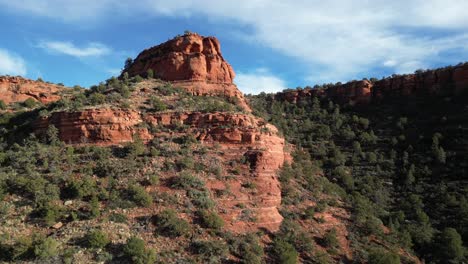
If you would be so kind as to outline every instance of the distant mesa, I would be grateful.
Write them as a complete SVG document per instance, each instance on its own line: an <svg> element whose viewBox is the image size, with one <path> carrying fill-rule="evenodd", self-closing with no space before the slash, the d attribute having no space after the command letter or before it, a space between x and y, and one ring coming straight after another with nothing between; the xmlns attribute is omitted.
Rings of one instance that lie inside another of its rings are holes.
<svg viewBox="0 0 468 264"><path fill-rule="evenodd" d="M357 103L367 103L371 101L377 101L385 98L411 96L430 95L440 96L446 94L460 94L468 91L468 63L461 64L433 70L421 71L417 71L413 74L400 75L396 75L378 80L370 80L352 81L344 84L328 85L323 89L308 88L295 90L286 90L275 95L276 99L295 103L303 98L318 96L317 97L327 98L339 103L346 103L350 102Z"/></svg>

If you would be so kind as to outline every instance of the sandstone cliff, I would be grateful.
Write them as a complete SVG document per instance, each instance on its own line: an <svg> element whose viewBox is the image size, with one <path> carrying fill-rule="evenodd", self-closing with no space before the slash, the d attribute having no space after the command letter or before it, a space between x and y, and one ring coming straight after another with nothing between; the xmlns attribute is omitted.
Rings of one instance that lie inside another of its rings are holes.
<svg viewBox="0 0 468 264"><path fill-rule="evenodd" d="M463 64L457 66L425 71L406 75L397 75L372 82L368 80L356 81L349 82L345 84L334 85L325 89L317 89L307 88L299 90L289 90L277 94L276 98L280 100L285 100L294 103L303 98L314 96L329 98L337 102L344 103L351 102L360 103L364 103L380 99L391 97L415 95L424 95L457 94L468 91L468 64Z"/></svg>
<svg viewBox="0 0 468 264"><path fill-rule="evenodd" d="M152 69L155 78L174 83L176 86L184 88L195 95L200 95L234 97L239 99L239 104L249 111L251 110L246 103L242 94L233 83L235 74L231 66L225 60L222 55L219 41L214 37L204 37L194 33L190 33L175 38L157 46L145 50L138 55L131 65L124 70L130 77L138 75L143 76L147 76L147 71Z"/></svg>
<svg viewBox="0 0 468 264"><path fill-rule="evenodd" d="M4 76L0 76L0 100L3 100L7 104L15 102L22 102L30 98L45 104L59 100L61 98L60 93L67 88L65 88L62 86L47 83L43 82L30 80L20 77Z"/></svg>
<svg viewBox="0 0 468 264"><path fill-rule="evenodd" d="M250 164L237 178L227 180L208 179L207 186L213 192L229 188L230 196L215 199L219 207L223 209L221 214L227 224L226 229L236 232L242 232L253 231L263 227L273 232L278 229L283 219L277 210L281 203L281 194L280 185L275 172L282 166L288 156L284 151L285 143L284 139L278 136L276 128L249 114L223 113L177 112L143 113L133 110L99 109L90 109L77 112L56 112L37 121L34 126L37 133L44 132L51 124L59 129L59 138L66 143L81 144L116 145L132 141L135 134L145 141L164 136L165 132L151 133L146 127L139 125L143 122L154 126L163 127L171 131L176 126L186 128L176 133L183 135L194 135L201 144L210 145L216 144L226 153L223 157L226 161L246 159ZM254 193L246 192L245 187L246 182L257 187ZM253 219L245 219L246 210ZM175 132L171 132L173 137Z"/></svg>

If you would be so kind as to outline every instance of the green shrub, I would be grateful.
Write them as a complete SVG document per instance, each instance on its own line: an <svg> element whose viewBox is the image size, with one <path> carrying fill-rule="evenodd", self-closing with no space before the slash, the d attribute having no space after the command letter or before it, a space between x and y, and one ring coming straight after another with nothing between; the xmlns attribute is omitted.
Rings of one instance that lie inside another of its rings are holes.
<svg viewBox="0 0 468 264"><path fill-rule="evenodd" d="M263 248L260 243L258 236L251 233L236 238L230 242L231 246L230 249L233 254L240 259L240 263L249 264L261 264L264 253Z"/></svg>
<svg viewBox="0 0 468 264"><path fill-rule="evenodd" d="M98 93L92 93L88 98L91 105L99 105L105 103L106 99L106 96L104 94Z"/></svg>
<svg viewBox="0 0 468 264"><path fill-rule="evenodd" d="M210 211L206 210L203 210L199 212L200 222L201 220L201 225L206 228L217 229L221 229L224 225L224 220L215 212Z"/></svg>
<svg viewBox="0 0 468 264"><path fill-rule="evenodd" d="M166 209L156 215L154 223L156 227L157 232L163 235L171 237L176 237L186 235L190 232L190 226L188 222L184 220L179 218L174 210L170 209Z"/></svg>
<svg viewBox="0 0 468 264"><path fill-rule="evenodd" d="M375 249L370 251L369 258L368 264L401 264L399 255L386 251L382 249Z"/></svg>
<svg viewBox="0 0 468 264"><path fill-rule="evenodd" d="M150 79L154 78L154 71L152 69L148 69L147 72L147 78Z"/></svg>
<svg viewBox="0 0 468 264"><path fill-rule="evenodd" d="M191 198L192 203L198 208L205 209L212 208L215 204L215 203L210 197L209 191L205 190L202 191L194 189L189 189L187 193L188 197Z"/></svg>
<svg viewBox="0 0 468 264"><path fill-rule="evenodd" d="M191 188L201 188L205 186L205 183L200 179L188 173L181 173L180 176L172 178L171 187L177 189L183 189L187 190Z"/></svg>
<svg viewBox="0 0 468 264"><path fill-rule="evenodd" d="M134 81L137 83L142 82L144 80L140 75L136 75L134 78Z"/></svg>
<svg viewBox="0 0 468 264"><path fill-rule="evenodd" d="M146 150L146 147L139 135L135 135L133 138L133 142L129 143L127 147L127 152L129 157L136 157L144 154Z"/></svg>
<svg viewBox="0 0 468 264"><path fill-rule="evenodd" d="M48 202L43 205L40 205L35 211L36 215L43 221L45 225L50 226L56 223L58 219L62 216L62 212L61 208L49 202Z"/></svg>
<svg viewBox="0 0 468 264"><path fill-rule="evenodd" d="M329 248L336 248L339 244L338 245L338 240L336 236L337 232L335 228L333 228L327 232L323 239L324 245Z"/></svg>
<svg viewBox="0 0 468 264"><path fill-rule="evenodd" d="M452 263L456 263L461 262L464 257L466 251L463 246L463 242L461 237L459 233L453 228L445 228L439 237L438 241L439 247L438 245L439 251L439 258L442 260L449 261Z"/></svg>
<svg viewBox="0 0 468 264"><path fill-rule="evenodd" d="M109 239L107 234L99 230L93 230L86 235L85 240L87 247L92 248L101 249L108 245L110 243L110 239Z"/></svg>
<svg viewBox="0 0 468 264"><path fill-rule="evenodd" d="M315 212L315 208L311 206L309 207L304 210L304 214L303 215L304 219L312 220L314 218Z"/></svg>
<svg viewBox="0 0 468 264"><path fill-rule="evenodd" d="M58 255L59 249L59 243L55 240L53 238L47 237L49 238L46 238L36 242L34 248L34 253L36 257L40 259L44 259L52 257Z"/></svg>
<svg viewBox="0 0 468 264"><path fill-rule="evenodd" d="M201 255L205 261L209 261L211 263L217 263L219 262L227 256L229 252L227 245L220 241L216 240L217 241L197 241L193 242L191 246L193 250L194 253L197 254Z"/></svg>
<svg viewBox="0 0 468 264"><path fill-rule="evenodd" d="M100 212L99 201L96 195L91 198L90 205L90 217L92 218L96 218L100 216Z"/></svg>
<svg viewBox="0 0 468 264"><path fill-rule="evenodd" d="M154 96L152 96L149 100L149 102L153 110L158 112L159 111L163 111L167 109L167 105L161 100L158 98Z"/></svg>
<svg viewBox="0 0 468 264"><path fill-rule="evenodd" d="M151 205L153 201L152 202L152 198L141 185L130 185L127 191L131 200L132 201L139 206L147 207Z"/></svg>
<svg viewBox="0 0 468 264"><path fill-rule="evenodd" d="M2 100L0 100L0 110L5 110L7 107L6 103Z"/></svg>
<svg viewBox="0 0 468 264"><path fill-rule="evenodd" d="M127 223L128 219L126 215L117 213L113 213L109 215L109 221L110 221L118 223Z"/></svg>
<svg viewBox="0 0 468 264"><path fill-rule="evenodd" d="M145 249L145 244L143 240L136 237L132 237L127 240L127 242L123 247L123 251L124 255L128 258L131 259L132 263L139 264L151 264L155 262L156 260L156 256L154 251Z"/></svg>
<svg viewBox="0 0 468 264"><path fill-rule="evenodd" d="M298 253L292 245L285 241L280 239L277 239L273 241L272 252L273 256L276 261L276 263L287 264L294 264L298 263Z"/></svg>
<svg viewBox="0 0 468 264"><path fill-rule="evenodd" d="M32 107L36 106L37 102L33 99L31 98L27 98L29 99L26 99L23 103L24 106L28 108L34 108Z"/></svg>
<svg viewBox="0 0 468 264"><path fill-rule="evenodd" d="M312 251L314 243L313 237L307 232L303 230L301 226L295 222L291 220L285 219L281 224L279 232L277 233L277 237L294 246L295 249L300 252L308 252Z"/></svg>

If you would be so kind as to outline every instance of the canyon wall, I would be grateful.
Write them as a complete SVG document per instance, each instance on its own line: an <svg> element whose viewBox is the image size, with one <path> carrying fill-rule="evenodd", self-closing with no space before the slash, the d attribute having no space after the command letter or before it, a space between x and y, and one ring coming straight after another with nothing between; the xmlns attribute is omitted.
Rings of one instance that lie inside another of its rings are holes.
<svg viewBox="0 0 468 264"><path fill-rule="evenodd" d="M351 102L358 103L364 103L385 98L402 96L419 95L459 94L468 91L468 64L461 64L461 65L432 70L418 72L414 74L402 75L397 75L372 82L368 80L354 81L343 84L333 85L325 89L318 89L308 88L296 90L289 90L281 92L275 95L276 99L295 103L302 98L316 96L324 98L329 98L336 102L343 103Z"/></svg>

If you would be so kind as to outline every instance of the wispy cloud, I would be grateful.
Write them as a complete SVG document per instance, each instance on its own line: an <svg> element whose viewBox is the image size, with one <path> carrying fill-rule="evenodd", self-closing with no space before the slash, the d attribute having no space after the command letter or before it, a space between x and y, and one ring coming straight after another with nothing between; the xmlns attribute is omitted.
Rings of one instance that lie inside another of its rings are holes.
<svg viewBox="0 0 468 264"><path fill-rule="evenodd" d="M79 58L92 57L96 57L109 54L111 53L111 49L105 45L100 43L88 43L86 46L80 47L77 46L71 42L63 41L41 41L37 46L49 52L63 54Z"/></svg>
<svg viewBox="0 0 468 264"><path fill-rule="evenodd" d="M390 71L401 72L412 71L414 67L429 67L436 61L440 63L455 63L455 57L445 57L443 52L456 50L459 60L468 60L468 53L466 49L468 25L468 17L466 13L468 0L453 0L449 3L445 0L370 0L331 0L327 1L311 0L283 1L259 0L219 1L211 0L170 0L142 0L138 6L132 0L71 0L65 5L58 0L45 0L41 1L29 0L0 0L0 5L16 11L54 18L73 23L94 23L93 17L105 19L117 13L126 16L138 15L180 17L203 15L215 21L234 22L250 30L239 38L246 39L250 38L284 54L294 57L305 65L306 69L312 73L311 78L316 82L335 80L339 81L359 77L377 67L384 67Z"/></svg>
<svg viewBox="0 0 468 264"><path fill-rule="evenodd" d="M238 86L241 91L245 93L257 94L261 92L278 92L283 90L287 88L285 82L281 79L273 75L268 69L263 68L259 68L252 71L246 73L244 72L239 72L235 78L235 82Z"/></svg>
<svg viewBox="0 0 468 264"><path fill-rule="evenodd" d="M9 50L0 49L0 75L20 75L24 76L27 72L26 64L24 60L19 56L8 51Z"/></svg>

